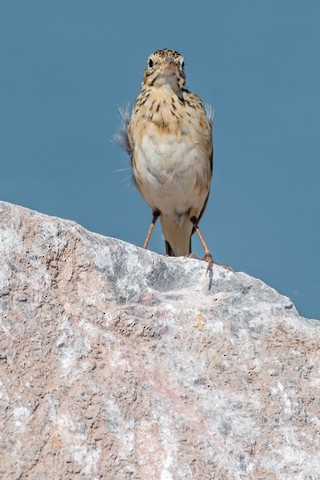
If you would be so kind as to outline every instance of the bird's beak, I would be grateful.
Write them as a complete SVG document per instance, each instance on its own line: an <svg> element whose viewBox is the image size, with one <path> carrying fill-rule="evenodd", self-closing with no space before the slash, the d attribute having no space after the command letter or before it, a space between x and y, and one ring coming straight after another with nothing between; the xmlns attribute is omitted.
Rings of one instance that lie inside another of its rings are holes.
<svg viewBox="0 0 320 480"><path fill-rule="evenodd" d="M161 67L161 72L166 75L171 75L175 72L176 68L176 65L174 59L170 57L167 57Z"/></svg>

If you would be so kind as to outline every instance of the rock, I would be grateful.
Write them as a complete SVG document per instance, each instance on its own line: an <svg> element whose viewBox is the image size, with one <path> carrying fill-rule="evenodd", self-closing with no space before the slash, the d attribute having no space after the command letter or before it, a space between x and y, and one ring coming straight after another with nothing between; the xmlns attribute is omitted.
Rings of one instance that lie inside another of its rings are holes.
<svg viewBox="0 0 320 480"><path fill-rule="evenodd" d="M290 300L258 280L239 272L234 273L215 266L210 279L206 272L206 263L197 260L165 257L118 240L91 233L73 222L45 216L17 206L1 203L1 266L0 289L1 306L0 381L0 478L5 479L108 479L112 480L245 479L295 479L308 480L320 478L320 350L320 322L301 318Z"/></svg>

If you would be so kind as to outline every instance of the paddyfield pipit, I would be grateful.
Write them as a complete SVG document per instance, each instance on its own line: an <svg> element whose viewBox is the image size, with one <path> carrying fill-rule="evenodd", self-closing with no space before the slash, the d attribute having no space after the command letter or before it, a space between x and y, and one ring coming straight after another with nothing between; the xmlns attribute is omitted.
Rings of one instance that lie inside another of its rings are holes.
<svg viewBox="0 0 320 480"><path fill-rule="evenodd" d="M213 160L212 125L212 116L211 109L206 109L198 96L187 89L183 56L176 51L168 49L162 49L154 52L148 59L144 73L141 92L137 98L131 116L122 112L124 122L118 138L131 156L134 179L137 187L154 214L144 245L146 249L156 220L159 216L166 247L166 253L171 256L182 256L191 254L191 237L194 231L198 233L205 252L205 259L212 263L212 257L198 226L199 221L206 207L210 190Z"/></svg>

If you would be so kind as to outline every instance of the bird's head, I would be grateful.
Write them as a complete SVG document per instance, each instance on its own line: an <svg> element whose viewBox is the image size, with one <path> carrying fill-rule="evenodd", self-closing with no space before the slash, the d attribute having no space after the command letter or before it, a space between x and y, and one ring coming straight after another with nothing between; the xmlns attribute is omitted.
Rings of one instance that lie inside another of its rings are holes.
<svg viewBox="0 0 320 480"><path fill-rule="evenodd" d="M144 87L161 87L166 85L170 87L175 91L179 91L183 87L185 87L186 79L184 71L184 57L176 51L168 49L161 49L163 50L158 50L149 56L144 74L142 85Z"/></svg>

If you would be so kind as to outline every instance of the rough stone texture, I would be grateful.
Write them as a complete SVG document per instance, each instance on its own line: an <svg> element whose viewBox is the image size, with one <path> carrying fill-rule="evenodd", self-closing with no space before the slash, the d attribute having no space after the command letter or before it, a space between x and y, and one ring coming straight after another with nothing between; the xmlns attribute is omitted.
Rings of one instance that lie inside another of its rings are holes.
<svg viewBox="0 0 320 480"><path fill-rule="evenodd" d="M319 365L320 322L300 318L290 300L258 280L243 273L233 273L214 266L211 280L206 274L206 263L197 260L167 258L111 238L106 238L89 232L75 223L45 216L10 204L0 203L1 234L0 407L0 479L120 479L162 480L195 479L288 479L314 480L320 478L320 380Z"/></svg>

